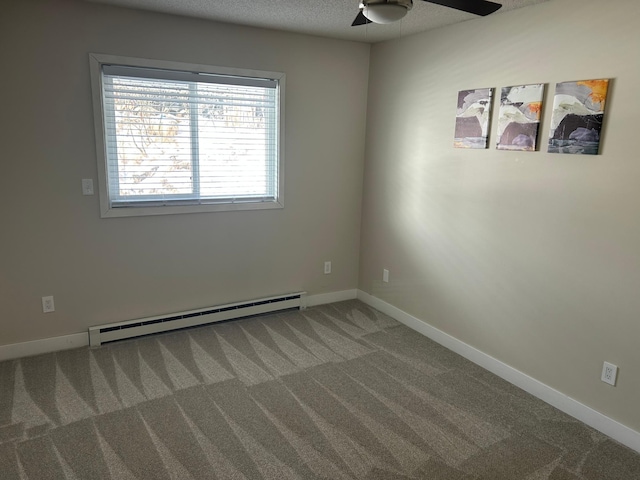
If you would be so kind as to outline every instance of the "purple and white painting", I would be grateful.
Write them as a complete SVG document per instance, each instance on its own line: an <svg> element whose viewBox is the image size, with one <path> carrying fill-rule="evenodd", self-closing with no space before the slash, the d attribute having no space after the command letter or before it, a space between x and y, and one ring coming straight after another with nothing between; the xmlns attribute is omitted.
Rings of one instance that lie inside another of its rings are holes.
<svg viewBox="0 0 640 480"><path fill-rule="evenodd" d="M486 88L484 89L466 90L458 92L458 99L455 130L454 147L458 148L479 149L487 148L487 145L493 88Z"/></svg>
<svg viewBox="0 0 640 480"><path fill-rule="evenodd" d="M529 151L536 151L544 91L544 84L502 87L498 121L497 141L496 148L502 150Z"/></svg>
<svg viewBox="0 0 640 480"><path fill-rule="evenodd" d="M548 151L552 153L584 154L595 155L599 153L601 132L604 116L609 80L605 79L557 83L556 88L549 140Z"/></svg>

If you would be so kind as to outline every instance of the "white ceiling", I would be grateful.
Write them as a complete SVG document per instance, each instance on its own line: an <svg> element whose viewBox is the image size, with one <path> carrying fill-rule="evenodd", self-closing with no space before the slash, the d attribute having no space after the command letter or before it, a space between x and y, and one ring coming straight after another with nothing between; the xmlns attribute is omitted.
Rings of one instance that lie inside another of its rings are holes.
<svg viewBox="0 0 640 480"><path fill-rule="evenodd" d="M200 18L229 23L274 29L342 39L373 43L408 35L451 24L466 21L477 17L473 15L419 0L414 0L413 8L402 21L387 25L369 24L365 26L354 27L350 26L358 11L358 0L86 0L93 2ZM504 5L501 9L492 15L498 15L506 11L549 0L492 0Z"/></svg>

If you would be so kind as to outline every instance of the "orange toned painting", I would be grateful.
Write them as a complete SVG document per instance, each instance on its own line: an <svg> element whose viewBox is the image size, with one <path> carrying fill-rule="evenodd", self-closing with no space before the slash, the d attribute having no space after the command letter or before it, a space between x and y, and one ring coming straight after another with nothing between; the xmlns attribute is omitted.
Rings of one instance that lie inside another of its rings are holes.
<svg viewBox="0 0 640 480"><path fill-rule="evenodd" d="M557 83L556 88L549 140L548 152L555 153L597 155L599 151L609 80L605 79Z"/></svg>

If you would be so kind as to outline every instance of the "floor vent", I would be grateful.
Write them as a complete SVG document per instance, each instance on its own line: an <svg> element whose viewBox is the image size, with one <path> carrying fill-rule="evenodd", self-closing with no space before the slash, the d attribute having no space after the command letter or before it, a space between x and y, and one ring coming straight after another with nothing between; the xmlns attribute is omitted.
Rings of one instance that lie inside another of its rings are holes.
<svg viewBox="0 0 640 480"><path fill-rule="evenodd" d="M295 308L302 309L306 308L306 291L278 296L188 311L159 316L102 325L89 328L89 340L90 346L99 346L104 343L178 329L204 325L221 321L240 318L272 312Z"/></svg>

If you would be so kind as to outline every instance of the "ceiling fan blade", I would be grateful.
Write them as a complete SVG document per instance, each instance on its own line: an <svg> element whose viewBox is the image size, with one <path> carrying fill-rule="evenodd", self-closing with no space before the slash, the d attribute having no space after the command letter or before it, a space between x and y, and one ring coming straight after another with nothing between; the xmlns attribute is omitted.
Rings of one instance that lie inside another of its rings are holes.
<svg viewBox="0 0 640 480"><path fill-rule="evenodd" d="M496 11L501 8L501 4L485 0L423 0L429 3L432 3L459 10L481 16L485 16L495 12Z"/></svg>
<svg viewBox="0 0 640 480"><path fill-rule="evenodd" d="M355 26L364 25L372 22L371 20L367 19L364 15L362 11L360 11L353 22L351 26Z"/></svg>

